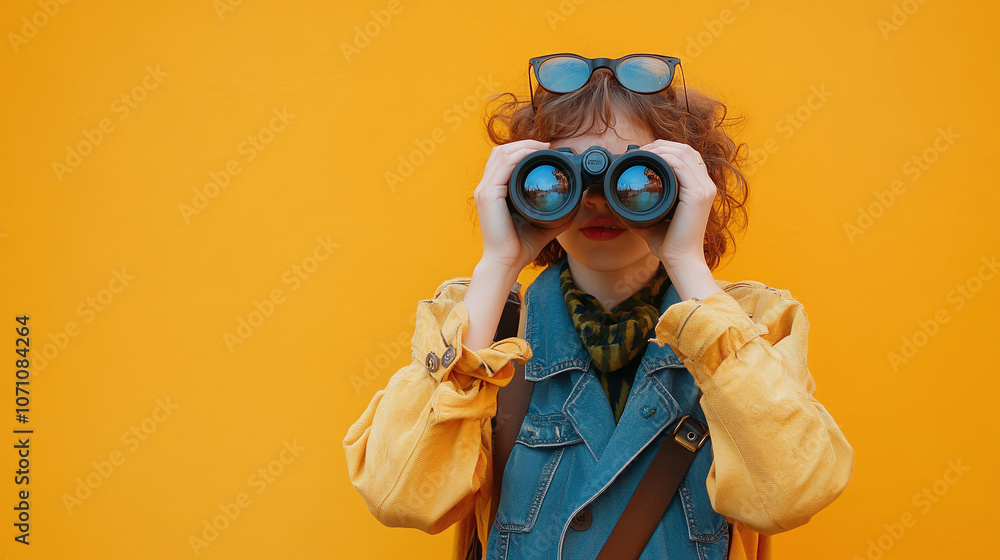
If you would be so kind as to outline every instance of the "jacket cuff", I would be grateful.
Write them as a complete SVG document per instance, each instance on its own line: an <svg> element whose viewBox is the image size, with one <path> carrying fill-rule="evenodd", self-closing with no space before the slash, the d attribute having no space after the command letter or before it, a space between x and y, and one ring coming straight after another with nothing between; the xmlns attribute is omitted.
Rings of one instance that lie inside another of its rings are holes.
<svg viewBox="0 0 1000 560"><path fill-rule="evenodd" d="M655 329L656 338L649 341L660 345L669 344L676 354L685 364L699 382L706 380L725 359L758 336L769 333L765 325L754 323L739 303L726 291L718 291L699 301L694 298L671 305L660 318Z"/></svg>
<svg viewBox="0 0 1000 560"><path fill-rule="evenodd" d="M430 375L440 382L447 379L452 372L480 379L501 387L508 384L513 374L512 359L524 364L533 356L530 347L524 339L513 337L493 342L489 347L474 351L463 344L469 329L469 317L464 302L458 301L440 324L436 321L426 325L427 329L415 336L414 348L417 353L415 357L422 362ZM418 326L421 318L418 312Z"/></svg>

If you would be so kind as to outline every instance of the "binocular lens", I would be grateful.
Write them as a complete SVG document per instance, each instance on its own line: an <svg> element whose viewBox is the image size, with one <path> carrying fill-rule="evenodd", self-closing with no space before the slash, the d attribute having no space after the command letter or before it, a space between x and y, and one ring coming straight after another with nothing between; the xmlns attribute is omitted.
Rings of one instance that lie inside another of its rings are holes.
<svg viewBox="0 0 1000 560"><path fill-rule="evenodd" d="M528 173L524 180L522 190L522 197L524 201L537 211L544 212L550 212L558 209L568 202L570 189L569 180L562 170L554 166L545 164L537 166Z"/></svg>
<svg viewBox="0 0 1000 560"><path fill-rule="evenodd" d="M627 168L618 178L615 190L615 195L620 203L630 210L637 212L645 212L655 207L664 195L664 185L663 178L654 170L643 165L637 165Z"/></svg>

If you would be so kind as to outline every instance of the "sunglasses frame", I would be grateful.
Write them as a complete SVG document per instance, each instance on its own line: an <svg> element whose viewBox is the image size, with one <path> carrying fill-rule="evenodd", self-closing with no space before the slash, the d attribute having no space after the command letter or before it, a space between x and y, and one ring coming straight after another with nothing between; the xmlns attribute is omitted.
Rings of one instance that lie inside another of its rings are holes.
<svg viewBox="0 0 1000 560"><path fill-rule="evenodd" d="M686 84L682 65L679 58L662 55L646 53L633 53L616 59L602 58L588 58L572 53L557 53L529 59L528 77L532 108L537 111L534 101L534 90L531 79L531 72L534 71L539 87L551 93L557 94L572 93L570 92L556 92L548 89L538 80L539 70L544 62L550 59L560 57L572 57L587 62L589 67L589 74L580 87L586 84L597 69L605 68L611 71L616 80L624 87L635 93L646 94L660 93L670 87L675 76L675 68L680 67L685 103L685 111L689 112ZM651 92L639 92L627 87L618 80L617 68L622 62L634 57L647 57L659 59L667 63L670 70L670 78L664 88Z"/></svg>

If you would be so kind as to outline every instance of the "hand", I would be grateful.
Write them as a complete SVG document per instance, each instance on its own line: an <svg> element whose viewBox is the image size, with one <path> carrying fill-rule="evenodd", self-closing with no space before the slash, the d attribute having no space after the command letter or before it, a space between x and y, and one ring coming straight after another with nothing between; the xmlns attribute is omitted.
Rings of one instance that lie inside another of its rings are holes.
<svg viewBox="0 0 1000 560"><path fill-rule="evenodd" d="M560 233L572 226L570 221L560 228L548 229L539 228L522 219L519 215L512 216L505 199L508 193L508 184L514 168L524 157L538 150L549 149L550 143L531 140L522 140L494 147L486 164L483 177L476 189L474 196L480 220L483 239L483 260L519 272L534 260L545 246Z"/></svg>
<svg viewBox="0 0 1000 560"><path fill-rule="evenodd" d="M632 229L647 242L652 253L662 262L669 272L672 265L693 262L705 263L704 250L704 239L709 215L718 191L717 186L710 177L699 153L687 144L660 139L639 148L659 155L669 165L677 177L679 190L678 201L672 217L649 228L638 228Z"/></svg>

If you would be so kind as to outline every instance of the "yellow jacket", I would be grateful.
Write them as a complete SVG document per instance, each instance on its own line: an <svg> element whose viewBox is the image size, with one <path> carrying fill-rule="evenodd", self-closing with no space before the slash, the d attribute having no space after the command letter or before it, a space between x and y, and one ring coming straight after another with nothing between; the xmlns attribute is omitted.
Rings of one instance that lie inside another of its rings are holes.
<svg viewBox="0 0 1000 560"><path fill-rule="evenodd" d="M733 524L730 559L771 559L770 536L800 526L842 493L853 472L853 450L832 417L813 396L817 388L806 366L808 319L802 305L784 291L753 281L736 282L716 281L722 290L702 300L691 299L671 305L658 321L652 343L669 344L702 390L700 403L708 423L714 460L705 483L713 508ZM492 418L495 414L497 390L508 383L513 372L512 359L524 363L533 355L527 342L518 336L495 342L490 347L474 352L463 344L470 321L463 301L470 278L457 278L441 283L432 299L418 302L411 362L392 375L385 389L378 391L343 440L350 478L373 515L386 526L416 528L434 535L457 523L453 559L463 559L475 526L485 551L492 485ZM440 357L449 345L456 349L453 361L430 373L424 362L430 351ZM773 361L781 367L749 368L763 360Z"/></svg>

